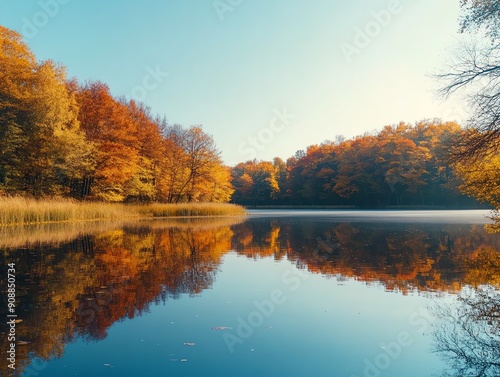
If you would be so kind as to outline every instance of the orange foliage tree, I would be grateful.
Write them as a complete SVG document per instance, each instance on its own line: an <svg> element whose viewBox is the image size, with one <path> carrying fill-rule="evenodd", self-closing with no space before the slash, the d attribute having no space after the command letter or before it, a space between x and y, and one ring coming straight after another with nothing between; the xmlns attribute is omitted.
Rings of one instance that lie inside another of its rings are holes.
<svg viewBox="0 0 500 377"><path fill-rule="evenodd" d="M50 61L38 62L18 33L0 26L0 192L30 194L38 197L53 194L112 201L148 201L157 200L170 202L195 201L228 202L233 191L229 170L222 162L212 136L204 132L200 125L185 129L180 126L170 127L164 118L152 115L150 109L142 103L114 97L105 83L92 80L80 86L76 79L67 80L64 67Z"/></svg>
<svg viewBox="0 0 500 377"><path fill-rule="evenodd" d="M259 161L248 161L237 165L231 170L235 188L233 202L247 204L280 204L353 206L362 207L384 207L389 205L462 206L473 206L478 204L460 193L459 188L461 181L455 169L447 161L451 142L463 132L457 123L449 122L444 123L438 120L425 120L412 125L402 123L385 127L377 133L359 136L347 141L338 136L335 141L327 141L318 145L311 145L304 151L299 151L284 164L277 158L273 162ZM272 185L272 190L262 193L263 182ZM264 172L267 174L263 181L256 172Z"/></svg>

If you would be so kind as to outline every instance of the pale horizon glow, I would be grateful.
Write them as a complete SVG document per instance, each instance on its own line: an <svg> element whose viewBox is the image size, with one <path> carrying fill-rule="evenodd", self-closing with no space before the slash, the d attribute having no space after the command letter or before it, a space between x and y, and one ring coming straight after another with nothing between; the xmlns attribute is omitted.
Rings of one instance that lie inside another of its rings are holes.
<svg viewBox="0 0 500 377"><path fill-rule="evenodd" d="M466 112L458 99L445 100L438 98L435 91L438 85L430 76L441 69L458 37L459 1L361 0L357 2L321 0L274 0L189 2L181 0L143 2L128 0L106 2L65 0L29 0L18 2L0 0L0 24L23 34L28 45L40 60L53 59L67 67L68 76L80 80L100 80L108 84L114 95L142 99L156 114L165 115L171 124L202 125L204 130L213 136L225 162L230 165L250 159L270 160L274 157L289 158L297 151L340 135L349 138L402 121L412 123L424 119L440 118L445 121L465 122ZM361 48L354 41L360 42L359 30L372 34Z"/></svg>

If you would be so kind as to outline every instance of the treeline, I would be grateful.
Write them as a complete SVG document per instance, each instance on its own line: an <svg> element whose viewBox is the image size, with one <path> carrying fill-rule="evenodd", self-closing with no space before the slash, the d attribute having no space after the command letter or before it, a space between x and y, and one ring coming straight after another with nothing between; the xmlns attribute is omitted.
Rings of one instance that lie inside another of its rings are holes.
<svg viewBox="0 0 500 377"><path fill-rule="evenodd" d="M39 62L18 33L0 26L0 194L21 194L36 197L54 195L114 201L162 201L171 203L191 201L224 202L229 200L233 191L230 181L230 171L223 164L213 139L198 126L187 128L177 125L169 125L164 117L153 115L148 107L141 103L112 96L107 85L98 81L81 84L74 80L67 80L64 68L50 60Z"/></svg>
<svg viewBox="0 0 500 377"><path fill-rule="evenodd" d="M462 183L456 170L448 160L449 152L455 141L463 132L460 126L453 122L442 122L437 120L419 122L414 125L403 123L392 126L387 126L375 134L367 134L348 140L338 137L333 141L326 141L319 145L311 145L304 151L299 151L285 162L278 157L271 161L249 161L236 165L231 172L235 191L232 199L235 203L251 205L331 205L382 208L386 206L473 206L478 205L476 201L461 194L459 190Z"/></svg>

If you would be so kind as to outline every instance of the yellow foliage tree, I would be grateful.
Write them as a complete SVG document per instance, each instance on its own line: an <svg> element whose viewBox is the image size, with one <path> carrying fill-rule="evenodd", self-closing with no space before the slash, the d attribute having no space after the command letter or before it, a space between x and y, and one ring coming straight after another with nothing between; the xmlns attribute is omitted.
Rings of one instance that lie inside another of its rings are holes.
<svg viewBox="0 0 500 377"><path fill-rule="evenodd" d="M1 145L0 160L0 187L7 191L22 192L33 195L41 195L67 193L71 179L80 174L91 166L92 147L85 139L76 117L77 110L71 86L67 84L65 70L51 61L37 63L34 56L23 42L20 35L15 32L0 26L0 141Z"/></svg>
<svg viewBox="0 0 500 377"><path fill-rule="evenodd" d="M461 178L463 182L460 188L466 194L475 198L481 202L489 203L495 208L496 216L498 220L498 212L500 208L500 185L497 184L500 182L500 155L487 155L480 159L461 160L455 164L455 168L458 174Z"/></svg>

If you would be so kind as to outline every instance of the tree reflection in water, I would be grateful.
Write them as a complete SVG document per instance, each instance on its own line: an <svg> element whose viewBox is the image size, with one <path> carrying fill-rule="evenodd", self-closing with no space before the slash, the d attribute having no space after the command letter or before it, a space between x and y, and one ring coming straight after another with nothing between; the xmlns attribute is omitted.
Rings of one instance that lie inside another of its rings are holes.
<svg viewBox="0 0 500 377"><path fill-rule="evenodd" d="M16 264L17 315L23 320L16 327L17 338L21 341L16 350L17 371L9 370L7 358L0 359L0 376L19 376L35 358L46 360L62 356L66 345L78 339L97 341L106 338L108 329L116 322L141 315L149 310L152 303L159 303L171 298L177 298L184 294L195 295L212 286L222 256L230 249L233 232L230 227L242 220L237 218L206 221L202 220L141 223L124 227L97 229L95 234L88 234L69 241L64 231L55 234L56 242L52 239L25 238L24 245L20 236L17 242L13 237L5 248L0 239L0 265ZM7 327L5 322L0 327L0 350L8 349ZM0 307L6 307L6 295L0 295ZM68 234L74 234L72 227Z"/></svg>
<svg viewBox="0 0 500 377"><path fill-rule="evenodd" d="M456 305L440 305L435 307L435 313L438 320L435 325L434 335L435 339L435 351L448 363L449 369L443 373L441 377L500 377L500 292L491 286L483 286L478 288L470 288L465 290L458 296Z"/></svg>
<svg viewBox="0 0 500 377"><path fill-rule="evenodd" d="M453 293L461 291L464 286L500 286L500 238L486 233L482 225L452 224L399 224L355 223L269 218L243 220L231 218L207 221L177 220L173 223L145 222L130 224L101 224L94 229L88 224L84 227L70 225L59 230L54 225L20 230L10 229L7 234L0 232L0 265L16 263L16 288L19 316L24 320L16 326L17 336L22 342L17 349L17 360L20 372L37 358L47 360L62 356L67 343L78 340L97 341L105 338L110 327L116 322L142 315L154 304L177 298L184 294L197 295L212 286L224 255L231 250L252 259L267 258L290 261L303 270L340 280L355 280L383 286L386 290L406 294L413 292L439 298L444 292ZM439 336L444 354L457 365L455 376L500 376L496 359L500 359L498 352L498 296L491 297L479 291L473 296L463 297L460 303L462 312L455 313L450 309L443 309L440 317L452 319ZM478 347L486 344L487 369L464 353L451 353L453 344L458 351L464 343L465 351L478 352ZM483 374L464 374L468 370L460 366L460 355ZM0 359L0 376L10 376L6 359ZM470 335L479 343L469 345L453 333ZM0 349L7 349L7 336L0 336ZM0 335L7 334L5 324L0 324ZM471 330L484 332L489 331L484 339ZM5 308L5 294L0 297L0 306ZM477 313L488 313L489 317L482 316ZM468 329L475 322L480 324Z"/></svg>

